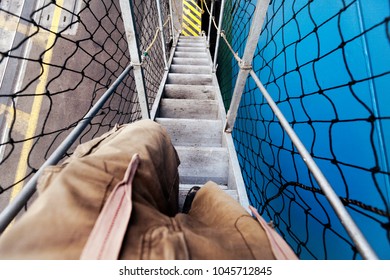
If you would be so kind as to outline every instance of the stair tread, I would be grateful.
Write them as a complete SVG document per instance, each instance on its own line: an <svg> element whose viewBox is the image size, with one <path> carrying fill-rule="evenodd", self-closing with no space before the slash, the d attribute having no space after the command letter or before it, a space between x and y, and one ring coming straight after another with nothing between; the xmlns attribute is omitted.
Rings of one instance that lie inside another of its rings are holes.
<svg viewBox="0 0 390 280"><path fill-rule="evenodd" d="M173 57L173 65L209 65L211 64L208 58L195 58L177 57Z"/></svg>
<svg viewBox="0 0 390 280"><path fill-rule="evenodd" d="M167 129L168 133L169 134L174 145L187 146L198 147L196 146L205 147L222 147L222 128L223 124L221 120L188 119L164 118L157 118L156 121Z"/></svg>
<svg viewBox="0 0 390 280"><path fill-rule="evenodd" d="M196 52L181 51L177 51L176 50L175 55L183 55L181 54L185 55L183 54L187 55L191 55L192 54L196 56L201 55L207 57L207 52L202 53Z"/></svg>
<svg viewBox="0 0 390 280"><path fill-rule="evenodd" d="M193 52L202 53L206 53L206 48L205 46L199 47L201 46L184 46L180 45L176 47L176 51L179 52Z"/></svg>
<svg viewBox="0 0 390 280"><path fill-rule="evenodd" d="M199 74L195 75L182 73L169 73L169 76L186 77L184 76L195 77L201 77L208 78L212 79L212 74Z"/></svg>
<svg viewBox="0 0 390 280"><path fill-rule="evenodd" d="M215 87L210 85L190 85L170 84L166 84L164 90L165 97L179 99L201 99L210 100L215 99L215 95L216 91Z"/></svg>
<svg viewBox="0 0 390 280"><path fill-rule="evenodd" d="M178 73L170 73L168 74L167 83L169 84L173 84L194 85L212 85L213 81L212 76L211 74L198 74Z"/></svg>
<svg viewBox="0 0 390 280"><path fill-rule="evenodd" d="M188 192L192 187L197 186L202 187L202 185L196 184L179 184L179 190L186 191ZM218 185L218 187L219 187L223 190L228 190L228 189L227 185ZM234 191L236 190L231 190Z"/></svg>
<svg viewBox="0 0 390 280"><path fill-rule="evenodd" d="M178 51L174 53L174 57L178 57L193 58L208 58L208 54L205 52L190 52Z"/></svg>
<svg viewBox="0 0 390 280"><path fill-rule="evenodd" d="M202 36L182 36L179 39L179 41L196 40L194 41L206 41L206 37Z"/></svg>
<svg viewBox="0 0 390 280"><path fill-rule="evenodd" d="M185 99L178 99L162 98L160 105L160 113L159 117L168 118L194 119L218 119L218 103L214 100L207 100Z"/></svg>
<svg viewBox="0 0 390 280"><path fill-rule="evenodd" d="M211 66L207 65L177 65L173 64L175 65L171 65L170 69L170 73L187 74L211 74L212 70Z"/></svg>
<svg viewBox="0 0 390 280"><path fill-rule="evenodd" d="M179 209L181 210L184 204L185 199L187 194L191 187L195 186L199 186L199 184L189 184L184 186L189 186L187 187L183 187L183 184L180 184L179 187ZM233 199L238 200L238 192L235 190L229 190L225 188L227 187L223 185L219 185L220 188L224 190L224 192L231 196ZM201 184L200 187L202 187Z"/></svg>
<svg viewBox="0 0 390 280"><path fill-rule="evenodd" d="M207 48L207 42L204 40L193 40L187 39L189 40L179 40L177 44L178 45L191 45L189 44L193 45L206 46Z"/></svg>
<svg viewBox="0 0 390 280"><path fill-rule="evenodd" d="M208 181L213 181L219 184L228 184L228 161L229 161L227 149L218 147L195 147L175 146L181 162L179 169L180 183L187 184L204 184Z"/></svg>

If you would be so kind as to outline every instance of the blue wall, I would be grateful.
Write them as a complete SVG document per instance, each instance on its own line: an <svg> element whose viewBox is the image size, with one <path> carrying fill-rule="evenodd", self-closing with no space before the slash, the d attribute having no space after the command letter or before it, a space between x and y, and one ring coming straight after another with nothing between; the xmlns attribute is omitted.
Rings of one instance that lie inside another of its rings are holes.
<svg viewBox="0 0 390 280"><path fill-rule="evenodd" d="M321 169L339 196L350 202L348 210L380 258L390 259L389 220L390 189L389 185L390 133L390 49L389 26L390 7L388 0L332 1L289 1L273 0L269 8L254 60L254 69ZM323 195L307 188L320 189L294 148L251 78L247 82L233 135L251 202L257 206L268 219L274 219L278 229L303 259L343 259L360 258L354 251L348 236ZM246 40L247 32L236 32L233 39L234 43ZM236 62L232 60L233 74L238 71ZM277 193L284 187L283 193Z"/></svg>

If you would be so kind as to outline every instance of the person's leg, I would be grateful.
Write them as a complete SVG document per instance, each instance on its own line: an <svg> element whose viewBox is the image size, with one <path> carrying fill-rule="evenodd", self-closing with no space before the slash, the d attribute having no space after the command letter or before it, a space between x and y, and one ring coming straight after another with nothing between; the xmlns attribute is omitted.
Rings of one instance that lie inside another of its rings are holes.
<svg viewBox="0 0 390 280"><path fill-rule="evenodd" d="M164 215L173 216L177 211L178 181L178 157L164 128L151 121L141 121L123 127L100 138L79 146L73 157L60 167L55 168L55 173L47 172L41 181L40 194L27 213L11 228L0 237L0 258L7 259L78 259L82 249L106 200L114 186L122 179L128 164L134 153L139 153L141 160L133 185L134 211L131 220L143 219L137 213L144 209L149 218L142 221L142 225L151 227L155 223L165 223L169 218ZM140 254L139 250L132 250L134 259ZM134 244L139 244L141 240L137 240ZM132 239L138 238L132 235ZM140 245L134 245L135 249Z"/></svg>
<svg viewBox="0 0 390 280"><path fill-rule="evenodd" d="M264 230L256 220L236 201L222 190L213 182L207 182L196 194L188 215L178 214L176 218L181 229L184 233L185 239L188 246L189 255L191 259L274 259L270 244Z"/></svg>

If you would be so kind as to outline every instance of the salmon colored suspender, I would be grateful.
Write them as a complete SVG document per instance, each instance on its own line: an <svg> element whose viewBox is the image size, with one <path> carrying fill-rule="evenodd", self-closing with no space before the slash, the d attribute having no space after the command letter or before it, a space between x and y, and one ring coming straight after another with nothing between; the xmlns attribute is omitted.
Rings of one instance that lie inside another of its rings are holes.
<svg viewBox="0 0 390 280"><path fill-rule="evenodd" d="M113 260L118 259L125 234L126 233L132 210L132 183L140 160L138 154L135 154L132 159L125 173L124 179L116 185L107 200L99 216L83 250L80 259L95 259Z"/></svg>
<svg viewBox="0 0 390 280"><path fill-rule="evenodd" d="M106 202L93 228L81 255L80 259L95 259L113 260L118 259L124 237L126 233L132 210L132 183L140 160L138 154L135 154L132 159L125 173L124 179L116 185ZM255 216L266 233L270 243L273 252L276 259L285 260L296 260L298 259L290 247L275 230L272 229L259 214L256 209L251 206L249 208Z"/></svg>

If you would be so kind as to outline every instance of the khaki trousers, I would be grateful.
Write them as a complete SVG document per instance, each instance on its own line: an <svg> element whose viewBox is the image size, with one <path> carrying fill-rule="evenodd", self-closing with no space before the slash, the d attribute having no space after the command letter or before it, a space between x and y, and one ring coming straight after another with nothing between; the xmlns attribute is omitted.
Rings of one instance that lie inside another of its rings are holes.
<svg viewBox="0 0 390 280"><path fill-rule="evenodd" d="M144 120L127 125L119 126L102 136L79 146L70 159L58 166L50 167L45 170L38 183L39 196L27 212L8 230L0 238L0 259L79 259L84 246L99 214L107 198L114 187L121 180L133 154L138 153L141 160L133 182L132 199L133 209L119 257L121 259L274 259L268 238L260 224L235 201L212 182L208 182L196 195L189 214L178 213L179 159L164 128L152 121Z"/></svg>

